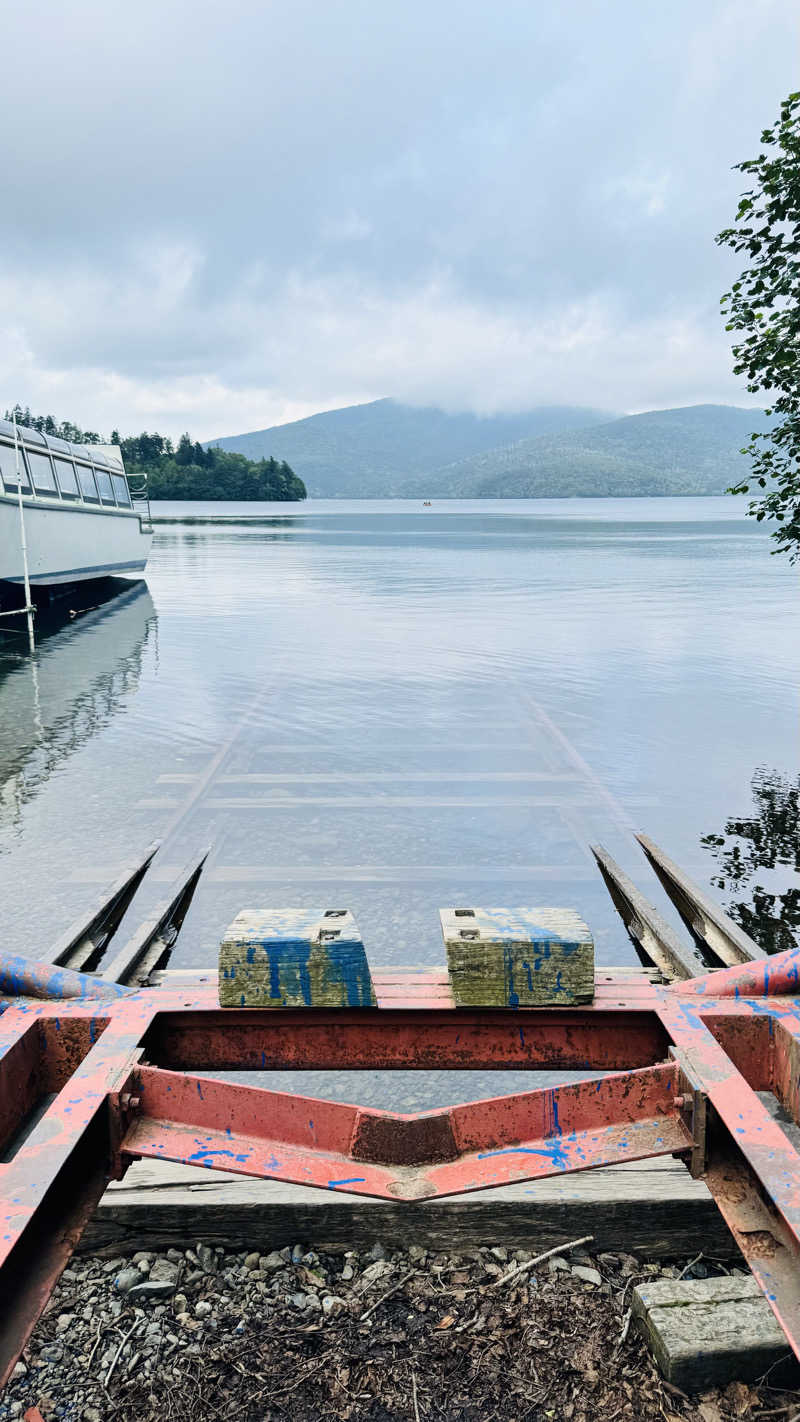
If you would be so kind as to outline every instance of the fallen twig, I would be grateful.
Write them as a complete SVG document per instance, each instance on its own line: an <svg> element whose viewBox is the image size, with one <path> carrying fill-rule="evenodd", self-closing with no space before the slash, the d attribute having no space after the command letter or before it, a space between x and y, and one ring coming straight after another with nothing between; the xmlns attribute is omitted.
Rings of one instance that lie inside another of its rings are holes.
<svg viewBox="0 0 800 1422"><path fill-rule="evenodd" d="M621 1330L614 1349L615 1356L626 1340L630 1326L632 1315L632 1309L629 1308L625 1314Z"/></svg>
<svg viewBox="0 0 800 1422"><path fill-rule="evenodd" d="M543 1262L552 1257L572 1250L583 1244L591 1242L595 1236L590 1235L566 1242L540 1254L532 1259L516 1265L486 1287L491 1290L501 1287L525 1273L538 1264Z"/></svg>
<svg viewBox="0 0 800 1422"><path fill-rule="evenodd" d="M677 1276L678 1281L679 1280L683 1279L690 1269L694 1267L703 1257L703 1251L701 1251L695 1258L691 1260Z"/></svg>
<svg viewBox="0 0 800 1422"><path fill-rule="evenodd" d="M86 1364L86 1371L88 1374L96 1352L103 1334L107 1331L101 1320L98 1324L93 1345Z"/></svg>
<svg viewBox="0 0 800 1422"><path fill-rule="evenodd" d="M385 1301L395 1293L419 1271L416 1268L411 1270L404 1276L374 1304L361 1315L358 1321L363 1322L369 1318Z"/></svg>
<svg viewBox="0 0 800 1422"><path fill-rule="evenodd" d="M418 1404L416 1377L415 1371L412 1366L411 1376L412 1386L412 1397L415 1421L416 1422L420 1422L420 1416Z"/></svg>
<svg viewBox="0 0 800 1422"><path fill-rule="evenodd" d="M133 1324L127 1333L122 1339L108 1369L103 1385L107 1391L112 1374L125 1346L139 1325L139 1320L135 1319Z"/></svg>
<svg viewBox="0 0 800 1422"><path fill-rule="evenodd" d="M331 1354L326 1354L315 1366L305 1372L293 1383L287 1386L271 1392L263 1389L251 1395L247 1400L248 1405L263 1397L272 1398L286 1395L302 1385L312 1376L323 1368L329 1360Z"/></svg>

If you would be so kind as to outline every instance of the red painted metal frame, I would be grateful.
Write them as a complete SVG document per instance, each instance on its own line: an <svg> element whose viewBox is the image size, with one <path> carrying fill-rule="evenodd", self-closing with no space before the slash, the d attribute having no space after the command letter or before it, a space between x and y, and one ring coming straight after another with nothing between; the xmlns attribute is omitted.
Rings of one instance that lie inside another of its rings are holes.
<svg viewBox="0 0 800 1422"><path fill-rule="evenodd" d="M418 1200L661 1154L683 1154L703 1176L798 1356L800 1345L800 1157L756 1092L771 1091L796 1122L800 1105L800 950L670 985L655 984L645 975L598 975L594 1004L580 1009L455 1009L445 971L373 973L378 1009L220 1010L214 977L187 979L187 986L132 989L70 973L59 981L44 965L0 964L0 1186L0 1384L9 1372L109 1179L121 1176L131 1161L144 1156L403 1201ZM604 1072L604 1077L406 1116L220 1081L197 1073L298 1068L566 1069Z"/></svg>

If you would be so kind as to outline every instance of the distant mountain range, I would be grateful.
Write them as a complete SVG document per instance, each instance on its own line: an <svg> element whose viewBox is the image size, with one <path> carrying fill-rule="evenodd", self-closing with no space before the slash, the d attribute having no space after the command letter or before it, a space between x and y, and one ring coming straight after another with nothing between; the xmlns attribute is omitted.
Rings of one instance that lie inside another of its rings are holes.
<svg viewBox="0 0 800 1422"><path fill-rule="evenodd" d="M287 461L306 484L309 495L320 497L544 497L687 494L720 494L740 477L745 462L739 452L753 431L767 428L769 422L761 410L731 406L700 405L623 417L584 407L562 406L536 408L524 414L482 417L409 406L387 399L323 413L292 423L212 442L255 459L272 456Z"/></svg>
<svg viewBox="0 0 800 1422"><path fill-rule="evenodd" d="M531 437L577 429L614 417L598 410L575 407L541 407L520 415L477 416L472 414L450 414L438 408L411 407L389 399L329 411L291 423L210 442L258 461L264 454L287 461L303 480L310 496L359 498L402 496L408 483L425 480L443 466Z"/></svg>

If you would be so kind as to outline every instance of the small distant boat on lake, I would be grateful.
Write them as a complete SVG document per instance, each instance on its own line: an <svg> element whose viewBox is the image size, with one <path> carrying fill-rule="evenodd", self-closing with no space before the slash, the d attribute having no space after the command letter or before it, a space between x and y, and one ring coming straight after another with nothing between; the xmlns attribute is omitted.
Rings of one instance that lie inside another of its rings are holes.
<svg viewBox="0 0 800 1422"><path fill-rule="evenodd" d="M18 475L21 488L29 577L32 590L56 588L94 579L139 577L145 569L153 534L145 485L133 490L126 476L120 451L114 446L77 445L27 427L17 426L7 420L0 420L0 589L24 583L24 561L19 506Z"/></svg>

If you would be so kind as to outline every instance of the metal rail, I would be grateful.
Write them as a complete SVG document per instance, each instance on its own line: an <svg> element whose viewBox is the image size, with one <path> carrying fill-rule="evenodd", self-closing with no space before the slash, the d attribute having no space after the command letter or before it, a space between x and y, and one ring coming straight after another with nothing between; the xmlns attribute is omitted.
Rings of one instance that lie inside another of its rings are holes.
<svg viewBox="0 0 800 1422"><path fill-rule="evenodd" d="M81 972L95 972L108 944L118 928L160 845L160 841L155 841L146 850L97 900L88 917L84 914L72 924L51 948L49 956L52 963Z"/></svg>
<svg viewBox="0 0 800 1422"><path fill-rule="evenodd" d="M581 1008L456 1009L446 970L372 972L378 1008L220 1009L216 978L162 972L202 872L205 855L190 865L176 887L99 978L60 966L0 958L0 1174L0 1296L9 1302L0 1321L0 1384L6 1379L109 1179L120 1177L134 1159L148 1157L389 1199L402 1204L656 1155L679 1154L705 1180L798 1357L800 1353L800 1157L757 1093L771 1092L794 1121L800 1120L800 949L698 973L706 964L674 934L603 850L597 860L642 961L658 972L598 973L593 1004ZM564 1068L604 1072L603 1077L420 1113L392 1113L230 1083L204 1073L295 1068ZM705 956L720 963L731 949L717 938L721 913L704 903ZM671 864L668 876L685 898L701 893ZM70 929L70 943L92 939L95 910L80 935ZM648 842L648 852L667 876L666 857ZM138 986L154 973L159 986ZM95 964L97 943L83 961Z"/></svg>

